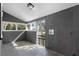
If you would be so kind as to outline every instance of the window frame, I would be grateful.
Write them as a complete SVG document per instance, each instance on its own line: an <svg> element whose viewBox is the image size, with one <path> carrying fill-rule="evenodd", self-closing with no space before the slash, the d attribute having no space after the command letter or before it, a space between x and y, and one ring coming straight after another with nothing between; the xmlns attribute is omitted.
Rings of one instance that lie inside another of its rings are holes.
<svg viewBox="0 0 79 59"><path fill-rule="evenodd" d="M2 31L26 31L26 29L24 30L18 30L18 26L17 28L18 24L21 24L26 26L28 24L23 23L19 23L13 22L2 21ZM16 29L14 30L7 30L3 27L6 26L8 26L3 24L15 24L16 25Z"/></svg>

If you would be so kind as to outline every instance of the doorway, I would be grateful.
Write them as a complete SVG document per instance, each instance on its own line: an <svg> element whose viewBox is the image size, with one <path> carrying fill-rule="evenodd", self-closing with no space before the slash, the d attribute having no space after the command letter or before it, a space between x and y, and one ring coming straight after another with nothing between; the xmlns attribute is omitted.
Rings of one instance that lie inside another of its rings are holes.
<svg viewBox="0 0 79 59"><path fill-rule="evenodd" d="M45 20L39 20L41 21L37 21L37 44L43 46L45 46L45 38L46 34L45 29Z"/></svg>

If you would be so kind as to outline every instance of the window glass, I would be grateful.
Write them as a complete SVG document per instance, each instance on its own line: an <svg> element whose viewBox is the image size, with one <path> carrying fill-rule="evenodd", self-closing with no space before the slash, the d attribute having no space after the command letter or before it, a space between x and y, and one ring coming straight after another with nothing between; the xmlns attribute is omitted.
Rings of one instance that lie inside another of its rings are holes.
<svg viewBox="0 0 79 59"><path fill-rule="evenodd" d="M5 30L16 30L16 26L17 25L8 23L4 25Z"/></svg>
<svg viewBox="0 0 79 59"><path fill-rule="evenodd" d="M26 30L27 28L26 29L26 24L24 23L19 23L7 22L2 22L2 30L5 31L7 30L8 31L12 30L10 31L15 30L13 31L20 30Z"/></svg>
<svg viewBox="0 0 79 59"><path fill-rule="evenodd" d="M32 30L36 30L36 22L32 22L32 27L31 25Z"/></svg>
<svg viewBox="0 0 79 59"><path fill-rule="evenodd" d="M17 29L20 30L26 30L26 25L22 24L18 24Z"/></svg>
<svg viewBox="0 0 79 59"><path fill-rule="evenodd" d="M31 24L29 24L31 23L27 24L27 30L31 30Z"/></svg>

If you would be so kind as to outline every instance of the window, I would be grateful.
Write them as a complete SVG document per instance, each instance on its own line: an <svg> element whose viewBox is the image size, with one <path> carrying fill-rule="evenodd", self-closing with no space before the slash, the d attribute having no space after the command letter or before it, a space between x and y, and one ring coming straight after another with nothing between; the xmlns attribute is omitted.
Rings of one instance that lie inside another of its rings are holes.
<svg viewBox="0 0 79 59"><path fill-rule="evenodd" d="M20 24L19 23L17 27L18 29L19 30L26 30L26 25Z"/></svg>
<svg viewBox="0 0 79 59"><path fill-rule="evenodd" d="M36 30L36 21L34 22L32 22L32 27L31 25L32 30Z"/></svg>
<svg viewBox="0 0 79 59"><path fill-rule="evenodd" d="M2 30L5 31L15 31L22 30L26 30L27 28L26 29L26 24L24 23L20 23L8 22L3 21L2 24Z"/></svg>
<svg viewBox="0 0 79 59"><path fill-rule="evenodd" d="M31 28L31 24L29 24L31 23L27 24L27 30L30 30Z"/></svg>
<svg viewBox="0 0 79 59"><path fill-rule="evenodd" d="M5 30L16 30L16 26L17 25L13 24L7 23L9 24L5 24L4 28L5 26Z"/></svg>
<svg viewBox="0 0 79 59"><path fill-rule="evenodd" d="M27 24L27 30L34 31L36 30L36 21L32 22Z"/></svg>

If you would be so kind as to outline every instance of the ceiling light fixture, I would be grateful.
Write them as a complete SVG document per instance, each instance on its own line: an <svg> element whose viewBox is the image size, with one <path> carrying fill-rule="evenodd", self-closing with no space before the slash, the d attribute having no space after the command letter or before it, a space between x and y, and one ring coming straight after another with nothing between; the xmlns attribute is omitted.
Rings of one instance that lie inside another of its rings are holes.
<svg viewBox="0 0 79 59"><path fill-rule="evenodd" d="M35 7L32 3L28 3L27 6L28 8L33 9Z"/></svg>

